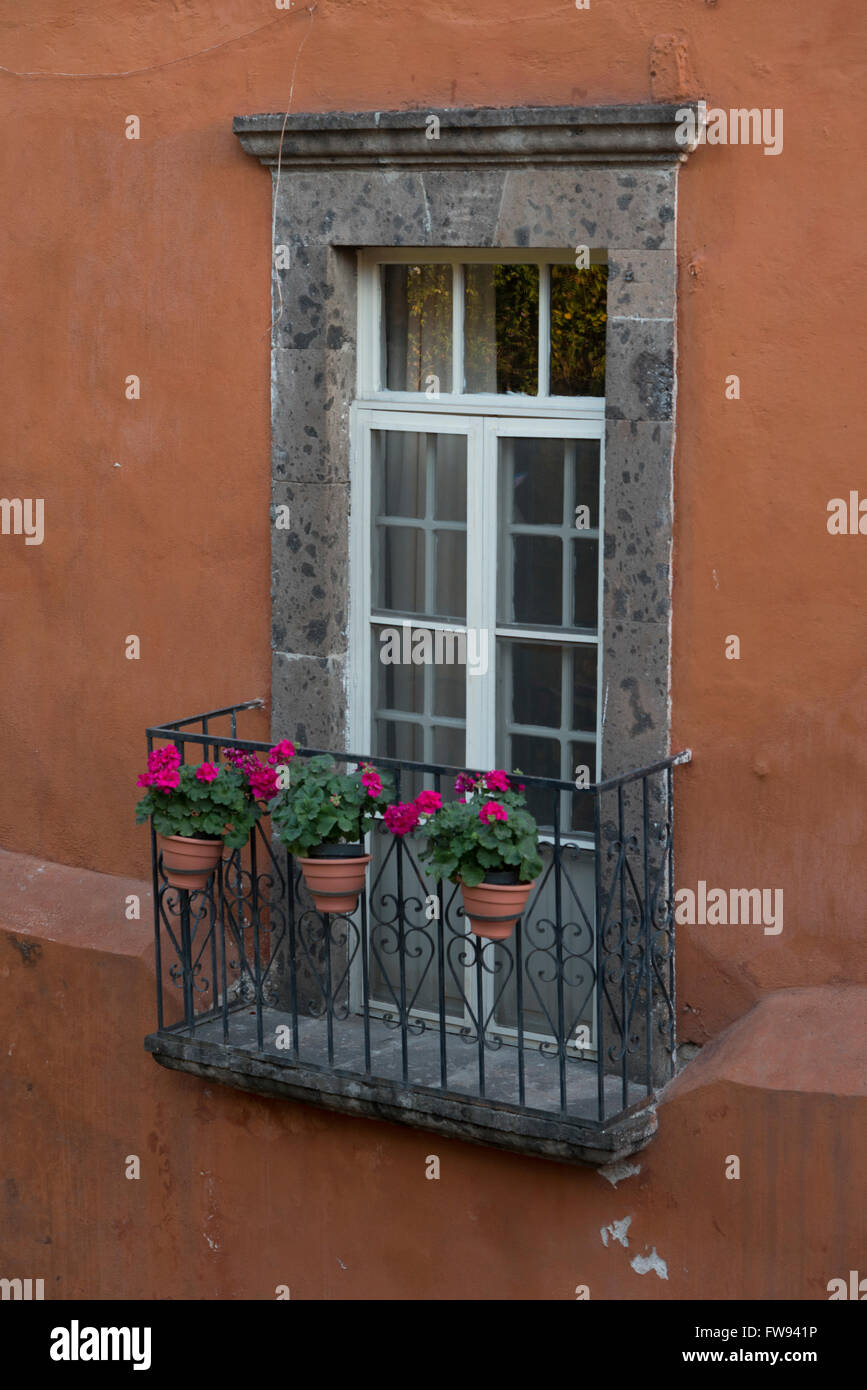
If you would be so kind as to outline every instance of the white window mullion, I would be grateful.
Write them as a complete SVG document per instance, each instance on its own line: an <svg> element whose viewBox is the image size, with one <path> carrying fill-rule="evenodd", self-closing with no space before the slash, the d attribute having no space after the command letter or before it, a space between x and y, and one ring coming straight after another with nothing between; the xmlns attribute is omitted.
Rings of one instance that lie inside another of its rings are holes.
<svg viewBox="0 0 867 1390"><path fill-rule="evenodd" d="M475 630L478 642L487 642L487 669L484 674L473 675L468 662L466 677L467 739L466 766L486 769L494 766L496 709L495 688L496 562L497 519L496 490L496 440L491 431L491 421L472 421L468 441L467 555L467 627Z"/></svg>
<svg viewBox="0 0 867 1390"><path fill-rule="evenodd" d="M604 533L605 459L605 432L603 427L600 433L599 442L600 460L598 510L598 569L597 614L598 649L597 658L597 696L596 781L603 780L602 754L603 740L603 721L607 703L607 692L604 682L604 646L602 640L604 589Z"/></svg>
<svg viewBox="0 0 867 1390"><path fill-rule="evenodd" d="M512 439L495 439L491 447L499 450L499 465L497 504L499 524L502 528L504 543L503 555L497 554L497 579L498 595L502 593L502 614L506 622L512 621L514 615L513 518L511 507L514 485L514 447ZM499 533L496 541L499 546Z"/></svg>
<svg viewBox="0 0 867 1390"><path fill-rule="evenodd" d="M564 444L564 497L562 579L562 612L564 625L572 627L573 587L573 567L574 561L573 544L575 508L575 465L577 454L575 441Z"/></svg>
<svg viewBox="0 0 867 1390"><path fill-rule="evenodd" d="M350 510L349 620L352 659L348 664L349 748L365 754L371 745L372 733L372 676L370 615L372 593L370 553L371 547L371 416L352 405L351 411L355 418L351 423L350 475L352 480Z"/></svg>
<svg viewBox="0 0 867 1390"><path fill-rule="evenodd" d="M464 265L459 262L453 265L452 298L452 376L451 391L456 395L464 392L464 320L465 288Z"/></svg>
<svg viewBox="0 0 867 1390"><path fill-rule="evenodd" d="M539 269L539 313L538 336L538 394L540 398L548 397L550 389L550 351L551 345L550 322L551 287L550 268L549 264L540 264Z"/></svg>
<svg viewBox="0 0 867 1390"><path fill-rule="evenodd" d="M436 611L435 593L436 565L435 545L436 541L433 523L435 508L435 485L436 435L429 433L424 437L426 441L425 452L425 578L424 611L426 615Z"/></svg>
<svg viewBox="0 0 867 1390"><path fill-rule="evenodd" d="M373 370L373 357L372 348L374 333L379 331L381 316L373 292L373 284L379 273L379 267L371 265L366 259L363 252L358 252L357 338L358 348L357 369L358 379L358 396L361 400L382 390L378 375Z"/></svg>

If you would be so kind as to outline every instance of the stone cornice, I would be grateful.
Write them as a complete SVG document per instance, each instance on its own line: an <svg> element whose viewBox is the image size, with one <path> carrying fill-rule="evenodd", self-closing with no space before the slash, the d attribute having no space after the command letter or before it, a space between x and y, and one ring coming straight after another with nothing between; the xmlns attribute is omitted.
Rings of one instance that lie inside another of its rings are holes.
<svg viewBox="0 0 867 1390"><path fill-rule="evenodd" d="M528 107L305 114L257 114L234 117L233 128L245 151L267 165L281 164L284 169L339 167L359 169L389 166L400 168L511 165L547 165L595 163L666 164L686 160L688 149L677 141L678 112L698 109L696 102L683 104L579 107ZM431 116L439 121L438 138L428 138Z"/></svg>

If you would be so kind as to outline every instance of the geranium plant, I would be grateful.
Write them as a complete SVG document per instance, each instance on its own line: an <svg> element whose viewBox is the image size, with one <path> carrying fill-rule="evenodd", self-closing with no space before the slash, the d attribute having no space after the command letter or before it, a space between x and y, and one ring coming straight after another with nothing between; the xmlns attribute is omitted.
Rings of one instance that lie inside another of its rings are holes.
<svg viewBox="0 0 867 1390"><path fill-rule="evenodd" d="M277 792L279 783L278 767L294 755L294 748L287 740L270 750L266 766L253 754L223 748L227 764L204 762L197 766L181 763L181 754L174 745L154 750L148 756L147 771L138 777L138 786L148 789L136 806L136 822L140 823L152 816L157 835L201 839L219 838L230 848L242 848L263 810L262 804Z"/></svg>
<svg viewBox="0 0 867 1390"><path fill-rule="evenodd" d="M351 773L341 773L330 754L315 755L293 773L290 787L282 788L268 805L275 832L297 861L318 912L345 914L355 911L371 857L364 853L363 838L379 812L385 808L393 795L392 778L365 763Z"/></svg>
<svg viewBox="0 0 867 1390"><path fill-rule="evenodd" d="M437 793L423 792L412 802L392 807L386 814L386 824L395 834L405 834L422 823L427 844L418 857L429 862L434 879L445 878L472 888L482 883L487 874L513 870L521 884L533 881L543 868L538 851L538 832L536 822L527 809L522 786L514 783L504 771L494 770L482 775L460 774L455 783L458 799L436 806L432 800Z"/></svg>
<svg viewBox="0 0 867 1390"><path fill-rule="evenodd" d="M237 769L207 762L197 766L181 764L178 749L170 747L152 752L148 760L148 771L138 778L138 785L148 789L136 807L136 820L139 824L150 816L158 835L200 839L220 838L230 847L237 848L244 844L261 812L260 808L252 798L245 778Z"/></svg>
<svg viewBox="0 0 867 1390"><path fill-rule="evenodd" d="M382 812L393 796L393 782L390 774L379 772L369 764L363 764L352 773L340 772L335 761L329 754L315 755L293 770L290 786L279 790L269 804L269 811L276 834L294 856L304 857L321 845L354 844L360 841L372 825L377 812Z"/></svg>

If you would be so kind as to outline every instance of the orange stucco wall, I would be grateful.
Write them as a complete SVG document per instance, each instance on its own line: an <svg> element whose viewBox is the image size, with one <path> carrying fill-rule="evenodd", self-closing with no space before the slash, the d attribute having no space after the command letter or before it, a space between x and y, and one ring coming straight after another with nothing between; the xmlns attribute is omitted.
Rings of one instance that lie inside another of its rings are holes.
<svg viewBox="0 0 867 1390"><path fill-rule="evenodd" d="M863 1025L867 989L849 986L776 992L709 1047L663 1094L657 1138L619 1171L601 1172L503 1153L390 1124L336 1115L284 1100L263 1099L159 1068L140 1046L154 1023L150 924L123 921L116 905L132 892L147 900L147 885L0 853L0 998L17 1002L4 1016L0 1066L0 1262L6 1274L44 1279L46 1299L274 1299L278 1285L289 1286L292 1299L573 1299L582 1285L592 1299L828 1299L827 1282L863 1267L867 1213L858 1198L867 1143L867 1062ZM426 1178L431 1154L439 1158L439 1179Z"/></svg>
<svg viewBox="0 0 867 1390"><path fill-rule="evenodd" d="M269 179L230 133L234 113L292 110L621 102L705 96L710 106L784 108L784 153L770 158L754 147L701 148L681 171L678 213L679 317L672 707L674 747L692 746L695 763L677 774L677 883L784 889L785 931L772 937L757 927L685 928L679 933L681 1036L706 1042L772 991L865 982L864 917L867 538L827 534L827 501L866 484L863 423L864 188L856 142L865 115L861 72L866 26L860 0L594 0L586 11L565 0L534 6L499 0L323 0L285 13L266 0L197 0L149 5L0 0L0 74L4 360L0 389L2 495L45 498L46 536L40 547L0 535L0 703L4 724L0 846L109 874L144 874L148 845L131 818L145 725L269 692ZM166 1286L228 1294L244 1282L223 1252L246 1218L223 1207L209 1248L209 1173L240 1192L248 1159L267 1151L261 1191L280 1189L290 1165L315 1183L323 1151L347 1180L319 1192L330 1221L351 1211L335 1190L384 1188L392 1212L399 1183L436 1249L442 1187L410 1176L430 1145L415 1135L235 1096L216 1103L197 1082L158 1071L138 1046L153 1017L144 980L147 945L73 966L74 935L30 971L6 945L3 987L50 989L47 967L117 984L129 1008L82 1020L70 1004L69 1028L86 1028L90 1057L81 1144L109 1168L151 1144L158 1163L144 1210L135 1183L121 1183L81 1271L61 1274L70 1294L101 1278L117 1289L158 1296L123 1234L144 1221L159 1230ZM583 1281L582 1240L624 1205L600 1178L459 1147L466 1230L485 1229L488 1265L411 1257L435 1291L455 1268L472 1268L507 1297L526 1292L528 1232L500 1223L492 1193L526 1171L539 1185L532 1209L541 1293ZM25 1219L34 1231L78 1161L55 1147L70 1119L36 1091L14 1113L24 1133L55 1146ZM324 1246L310 1296L364 1289L351 1223L340 1249ZM712 1080L701 1144L713 1114L736 1103L744 1125L765 1125L768 1111L726 1076ZM652 1207L674 1202L663 1124L638 1235L656 1244ZM296 1279L277 1245L260 1274L267 1284ZM709 1230L702 1277L728 1295ZM569 1258L544 1246L569 1218L577 1234ZM199 1214L197 1229L162 1222L173 1201ZM799 1133L799 1099L786 1096L783 1123ZM741 400L724 398L727 374L740 376ZM741 660L724 659L727 635L740 636ZM129 374L141 377L141 400L124 399ZM127 635L140 637L141 659L124 658ZM125 139L126 116L140 117L141 139ZM102 1067L119 1045L129 1070ZM650 1274L632 1296L658 1296ZM87 1189L72 1224L88 1222ZM785 1297L808 1276L788 1273ZM830 1161L817 1136L814 1166ZM389 1265L397 1292L402 1252ZM602 1255L593 1276L606 1289Z"/></svg>

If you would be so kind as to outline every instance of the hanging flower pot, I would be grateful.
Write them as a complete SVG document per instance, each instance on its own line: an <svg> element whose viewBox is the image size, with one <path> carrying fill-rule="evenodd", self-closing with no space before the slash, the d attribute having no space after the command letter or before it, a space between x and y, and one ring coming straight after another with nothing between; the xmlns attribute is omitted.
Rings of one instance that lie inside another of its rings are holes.
<svg viewBox="0 0 867 1390"><path fill-rule="evenodd" d="M509 938L544 867L538 851L538 827L527 809L523 784L514 782L504 770L494 769L484 774L461 772L454 782L458 800L443 803L440 792L422 791L413 802L389 807L385 813L385 825L395 836L404 836L421 824L426 843L418 858L429 863L434 880L446 879L461 886L465 914L475 935L497 940Z"/></svg>
<svg viewBox="0 0 867 1390"><path fill-rule="evenodd" d="M484 881L472 888L461 882L461 889L465 913L469 920L472 931L478 936L496 940L504 940L510 937L517 921L523 912L530 894L535 887L535 881L519 883L517 869L488 872Z"/></svg>
<svg viewBox="0 0 867 1390"><path fill-rule="evenodd" d="M294 756L294 747L287 739L270 749L267 767L253 754L225 747L226 764L206 760L198 766L182 763L180 749L171 745L150 751L146 771L138 777L138 785L146 790L136 807L136 822L151 818L165 877L170 887L192 891L204 890L220 859L223 845L236 850L245 845L263 809L260 803L275 795L278 785L278 767Z"/></svg>
<svg viewBox="0 0 867 1390"><path fill-rule="evenodd" d="M325 843L310 849L310 857L298 859L306 885L311 893L316 909L322 913L348 914L354 911L365 882L366 870L373 856L364 853L362 845Z"/></svg>
<svg viewBox="0 0 867 1390"><path fill-rule="evenodd" d="M222 838L203 838L157 835L158 848L162 856L162 866L164 875L170 887L191 891L204 890L221 857L223 842Z"/></svg>
<svg viewBox="0 0 867 1390"><path fill-rule="evenodd" d="M294 768L290 787L282 788L268 806L274 832L298 863L317 910L322 913L347 914L355 910L365 882L366 870L372 856L364 852L364 837L373 826L377 815L387 806L393 794L392 778L364 762L351 773L341 773L331 754L316 754Z"/></svg>

